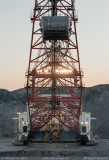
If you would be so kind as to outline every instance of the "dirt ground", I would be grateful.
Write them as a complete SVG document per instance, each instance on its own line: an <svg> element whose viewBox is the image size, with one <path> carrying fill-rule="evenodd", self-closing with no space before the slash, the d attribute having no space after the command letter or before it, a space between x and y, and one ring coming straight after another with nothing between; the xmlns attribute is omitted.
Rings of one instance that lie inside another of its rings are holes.
<svg viewBox="0 0 109 160"><path fill-rule="evenodd" d="M12 138L2 137L0 139L0 159L5 160L28 160L32 159L39 160L77 160L81 159L86 160L109 160L109 139L97 139L98 143L98 145L94 146L88 146L82 145L79 143L30 143L26 146L15 146L11 143L13 139Z"/></svg>

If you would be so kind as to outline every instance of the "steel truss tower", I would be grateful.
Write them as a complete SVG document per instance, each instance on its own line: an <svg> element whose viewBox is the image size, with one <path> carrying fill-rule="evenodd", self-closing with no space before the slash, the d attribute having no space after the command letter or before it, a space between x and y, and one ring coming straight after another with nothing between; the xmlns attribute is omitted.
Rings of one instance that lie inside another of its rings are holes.
<svg viewBox="0 0 109 160"><path fill-rule="evenodd" d="M74 132L79 132L79 119L81 112L82 83L82 78L80 66L79 54L77 37L76 24L78 20L75 9L75 4L74 0L35 0L35 5L31 19L32 23L33 23L31 44L30 51L29 65L28 69L27 78L27 87L28 107L30 122L31 131L38 131L44 126L54 117L59 120L59 122Z"/></svg>

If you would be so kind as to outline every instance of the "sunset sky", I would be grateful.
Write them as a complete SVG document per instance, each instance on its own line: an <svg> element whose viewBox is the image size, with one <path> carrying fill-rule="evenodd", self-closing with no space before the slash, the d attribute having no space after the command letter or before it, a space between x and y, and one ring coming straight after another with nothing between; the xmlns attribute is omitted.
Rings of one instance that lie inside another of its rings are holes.
<svg viewBox="0 0 109 160"><path fill-rule="evenodd" d="M25 73L27 69L28 65L30 45L31 39L32 28L32 24L30 21L30 13L33 8L34 4L34 0L0 0L0 88L7 89L11 91L16 89L23 88L26 82ZM79 20L77 26L78 39L79 45L80 57L81 67L84 72L84 76L83 81L86 87L92 86L100 84L109 84L109 0L76 0L76 10L78 10L78 14Z"/></svg>

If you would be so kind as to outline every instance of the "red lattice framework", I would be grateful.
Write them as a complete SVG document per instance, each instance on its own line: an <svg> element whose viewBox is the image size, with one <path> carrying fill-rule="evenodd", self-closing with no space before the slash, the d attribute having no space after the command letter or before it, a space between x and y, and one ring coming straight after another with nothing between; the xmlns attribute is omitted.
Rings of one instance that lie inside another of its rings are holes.
<svg viewBox="0 0 109 160"><path fill-rule="evenodd" d="M76 13L74 4L74 0L35 0L35 6L33 12L33 16L30 18L33 24L31 44L30 53L29 64L27 76L27 89L28 103L29 115L31 127L31 131L38 131L44 126L54 117L58 119L60 123L64 125L74 132L78 131L79 125L79 119L81 112L82 83L79 55L78 44L77 38L76 25L78 19ZM72 23L72 29L69 40L47 40L43 41L43 36L40 27L41 16L68 16Z"/></svg>

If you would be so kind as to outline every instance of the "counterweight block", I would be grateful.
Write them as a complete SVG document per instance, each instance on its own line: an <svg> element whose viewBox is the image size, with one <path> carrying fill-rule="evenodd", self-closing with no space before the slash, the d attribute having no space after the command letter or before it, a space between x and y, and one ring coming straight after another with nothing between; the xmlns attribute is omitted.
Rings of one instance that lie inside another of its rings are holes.
<svg viewBox="0 0 109 160"><path fill-rule="evenodd" d="M70 32L71 31L70 24L70 20L68 16L43 16L41 19L41 30L43 35L43 39L44 41L47 40L69 40Z"/></svg>

